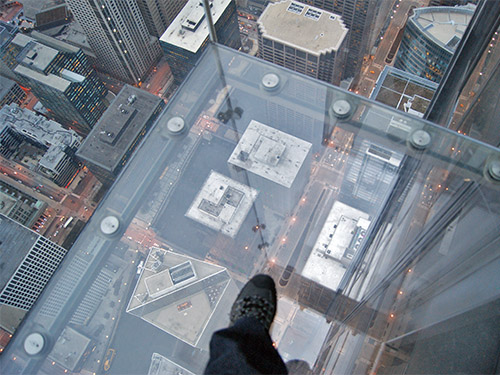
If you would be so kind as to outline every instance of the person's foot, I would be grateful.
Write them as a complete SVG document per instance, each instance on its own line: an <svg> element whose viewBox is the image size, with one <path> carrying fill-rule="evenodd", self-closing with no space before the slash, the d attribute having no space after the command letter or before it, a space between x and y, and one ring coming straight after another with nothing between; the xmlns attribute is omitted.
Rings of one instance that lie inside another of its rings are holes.
<svg viewBox="0 0 500 375"><path fill-rule="evenodd" d="M237 320L246 317L251 317L257 319L265 328L268 332L274 318L276 311L276 290L274 281L270 276L259 274L248 281L240 292L238 296L233 304L230 315L230 321L233 326Z"/></svg>

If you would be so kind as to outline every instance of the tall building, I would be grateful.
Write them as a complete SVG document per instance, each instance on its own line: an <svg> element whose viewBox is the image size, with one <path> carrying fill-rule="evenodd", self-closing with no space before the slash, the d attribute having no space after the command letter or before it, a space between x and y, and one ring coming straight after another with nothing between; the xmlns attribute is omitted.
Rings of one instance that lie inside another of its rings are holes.
<svg viewBox="0 0 500 375"><path fill-rule="evenodd" d="M160 43L165 53L166 58L174 76L175 83L180 84L196 63L205 49L209 39L209 30L202 2L198 0L189 0L185 6L161 37ZM235 0L210 0L209 2L212 13L212 17L219 43L235 49L241 48L241 44Z"/></svg>
<svg viewBox="0 0 500 375"><path fill-rule="evenodd" d="M39 297L49 280L68 251L42 236L1 214L0 215L0 255L2 272L0 278L0 338L12 337L25 316ZM4 344L0 348L0 353L4 350ZM3 344L9 340L1 340Z"/></svg>
<svg viewBox="0 0 500 375"><path fill-rule="evenodd" d="M460 7L434 7L418 8L414 10L414 14L408 19L399 50L394 65L397 68L438 83L446 70L455 51L474 13L475 7L472 5Z"/></svg>
<svg viewBox="0 0 500 375"><path fill-rule="evenodd" d="M131 84L138 84L161 56L161 51L157 39L150 35L141 14L136 0L68 0L67 2L75 18L83 28L88 38L88 42L94 51L100 68L115 78Z"/></svg>
<svg viewBox="0 0 500 375"><path fill-rule="evenodd" d="M343 43L348 32L340 16L329 12L289 0L268 5L258 21L259 31L259 56L263 59L329 83L340 84L341 70L343 63Z"/></svg>
<svg viewBox="0 0 500 375"><path fill-rule="evenodd" d="M47 0L43 1L35 0L21 0L23 7L23 17L32 22L37 30L39 30L53 27L70 22L70 17L65 0Z"/></svg>
<svg viewBox="0 0 500 375"><path fill-rule="evenodd" d="M7 78L0 76L0 108L6 105L13 103L21 104L22 101L26 98L26 94L20 87L17 83Z"/></svg>
<svg viewBox="0 0 500 375"><path fill-rule="evenodd" d="M164 107L163 100L152 94L129 85L125 85L80 147L76 154L88 167L95 176L105 185L110 186L154 122Z"/></svg>
<svg viewBox="0 0 500 375"><path fill-rule="evenodd" d="M0 20L0 75L7 77L14 80L16 79L16 75L12 72L11 68L14 62L11 56L8 52L10 47L10 43L15 36L18 32L18 28L11 24Z"/></svg>
<svg viewBox="0 0 500 375"><path fill-rule="evenodd" d="M34 31L30 36L20 33L16 34L9 42L0 49L0 56L3 60L2 67L10 70L18 82L30 89L57 122L73 127L82 133L87 133L98 120L107 107L106 95L108 91L88 62L87 58L81 49Z"/></svg>
<svg viewBox="0 0 500 375"><path fill-rule="evenodd" d="M349 32L346 38L347 55L341 78L344 79L356 76L360 70L364 55L368 53L370 34L373 33L373 24L376 13L376 9L380 6L379 1L367 0L298 0L303 3L314 6L341 16L343 21Z"/></svg>
<svg viewBox="0 0 500 375"><path fill-rule="evenodd" d="M43 223L43 214L48 204L39 200L32 196L25 193L11 185L4 182L0 181L0 214L4 215L17 222L29 228L36 229Z"/></svg>
<svg viewBox="0 0 500 375"><path fill-rule="evenodd" d="M184 7L188 0L138 0L137 2L147 27L150 34L156 37L160 37L165 31L181 10Z"/></svg>
<svg viewBox="0 0 500 375"><path fill-rule="evenodd" d="M0 109L0 154L5 157L13 159L25 165L52 180L58 185L64 187L69 185L79 170L79 164L74 155L82 140L75 131L65 129L59 124L35 113L27 109L21 109L15 103Z"/></svg>

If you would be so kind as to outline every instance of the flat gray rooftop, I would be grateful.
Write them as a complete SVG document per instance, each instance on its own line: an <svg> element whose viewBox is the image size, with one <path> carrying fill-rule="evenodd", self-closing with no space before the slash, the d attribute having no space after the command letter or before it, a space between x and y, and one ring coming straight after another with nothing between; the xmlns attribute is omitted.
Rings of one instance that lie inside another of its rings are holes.
<svg viewBox="0 0 500 375"><path fill-rule="evenodd" d="M348 30L342 20L341 16L313 7L294 1L285 1L268 5L258 20L259 29L263 36L308 52L315 55L318 55L338 50L347 34Z"/></svg>
<svg viewBox="0 0 500 375"><path fill-rule="evenodd" d="M145 91L129 85L125 85L99 120L78 150L77 156L98 166L104 169L112 172L118 167L122 158L158 107L162 99Z"/></svg>
<svg viewBox="0 0 500 375"><path fill-rule="evenodd" d="M0 214L0 291L3 289L32 247L40 236L34 232L20 224Z"/></svg>

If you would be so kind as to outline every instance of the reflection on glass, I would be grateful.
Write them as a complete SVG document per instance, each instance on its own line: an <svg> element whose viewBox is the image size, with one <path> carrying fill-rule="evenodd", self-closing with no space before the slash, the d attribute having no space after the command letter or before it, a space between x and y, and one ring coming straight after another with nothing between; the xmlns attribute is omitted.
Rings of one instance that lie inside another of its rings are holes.
<svg viewBox="0 0 500 375"><path fill-rule="evenodd" d="M207 347L211 333L227 323L229 309L239 287L256 272L268 272L276 281L280 298L278 315L272 332L277 348L285 359L304 359L316 373L413 372L426 373L466 371L485 372L494 369L499 322L494 308L498 308L498 188L493 167L499 159L499 151L427 122L222 47L211 46L160 116L99 207L1 362L9 372L54 372L160 373L167 370L185 374L202 372L208 356ZM36 332L44 338L41 353L30 357L23 349L29 334Z"/></svg>

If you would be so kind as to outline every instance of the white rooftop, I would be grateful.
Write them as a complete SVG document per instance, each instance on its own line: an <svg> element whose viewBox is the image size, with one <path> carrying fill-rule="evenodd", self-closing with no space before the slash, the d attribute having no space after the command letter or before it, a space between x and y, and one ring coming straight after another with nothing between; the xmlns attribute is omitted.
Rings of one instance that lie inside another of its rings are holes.
<svg viewBox="0 0 500 375"><path fill-rule="evenodd" d="M346 271L346 267L341 261L355 234L355 229L359 226L367 230L369 223L369 215L345 204L337 201L334 204L321 231L301 275L333 290L337 289Z"/></svg>
<svg viewBox="0 0 500 375"><path fill-rule="evenodd" d="M452 52L454 52L468 25L474 13L475 9L475 5L466 5L468 6L442 7L433 7L419 8L415 9L414 14L410 19L413 22L421 29L423 33L427 35L442 47Z"/></svg>
<svg viewBox="0 0 500 375"><path fill-rule="evenodd" d="M229 158L228 163L235 165L276 183L288 188L291 187L312 146L310 143L281 131L263 124L254 120L252 120L242 136L238 144Z"/></svg>
<svg viewBox="0 0 500 375"><path fill-rule="evenodd" d="M160 38L160 42L164 42L182 48L191 52L196 53L208 37L209 33L208 24L204 12L201 0L189 0L187 3ZM213 23L216 24L219 19L232 0L210 0Z"/></svg>
<svg viewBox="0 0 500 375"><path fill-rule="evenodd" d="M208 349L208 344L213 331L225 327L229 322L227 310L238 293L238 289L225 268L164 249L152 247L143 266L126 310L127 312L140 318L160 329L193 346Z"/></svg>
<svg viewBox="0 0 500 375"><path fill-rule="evenodd" d="M258 20L259 29L264 37L286 44L307 52L318 56L322 54L334 51L338 51L348 32L348 30L344 24L341 16L295 1L287 0L268 5Z"/></svg>
<svg viewBox="0 0 500 375"><path fill-rule="evenodd" d="M234 238L238 232L258 194L257 190L250 187L212 170L210 174L188 210L186 216L217 231Z"/></svg>

